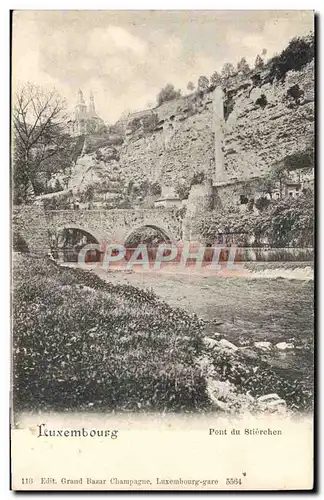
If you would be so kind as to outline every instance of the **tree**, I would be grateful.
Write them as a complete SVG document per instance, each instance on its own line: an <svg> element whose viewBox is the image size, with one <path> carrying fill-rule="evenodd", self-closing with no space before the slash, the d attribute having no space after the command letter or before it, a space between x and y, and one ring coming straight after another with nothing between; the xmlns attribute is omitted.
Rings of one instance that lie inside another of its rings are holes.
<svg viewBox="0 0 324 500"><path fill-rule="evenodd" d="M265 192L263 193L269 194L270 198L272 198L272 194L276 186L275 184L276 184L273 178L269 175L268 175L262 179L259 185L259 187L260 191Z"/></svg>
<svg viewBox="0 0 324 500"><path fill-rule="evenodd" d="M160 196L162 192L162 188L160 184L156 181L157 182L152 183L150 187L150 191L151 195L156 196Z"/></svg>
<svg viewBox="0 0 324 500"><path fill-rule="evenodd" d="M288 171L286 167L281 165L276 165L278 166L275 166L272 172L272 176L275 182L279 183L280 199L282 198L282 190L284 183L288 180L289 176Z"/></svg>
<svg viewBox="0 0 324 500"><path fill-rule="evenodd" d="M303 67L314 59L314 48L315 46L314 33L306 37L296 37L291 40L286 48L278 55L273 56L267 64L270 69L270 73L271 77L269 81L277 80L280 81L284 81L287 72L292 70L295 71L300 71L302 67Z"/></svg>
<svg viewBox="0 0 324 500"><path fill-rule="evenodd" d="M269 194L272 198L272 192L279 186L279 192L280 200L282 197L282 190L284 183L288 180L289 176L288 170L286 166L281 164L278 164L270 171L268 175L263 178L259 187L263 191Z"/></svg>
<svg viewBox="0 0 324 500"><path fill-rule="evenodd" d="M197 172L195 172L192 177L190 184L191 186L195 185L199 185L203 183L205 179L205 173L201 171Z"/></svg>
<svg viewBox="0 0 324 500"><path fill-rule="evenodd" d="M181 95L181 90L175 90L175 86L171 84L167 84L159 93L157 97L157 102L159 107L163 102L164 102L173 100L180 97Z"/></svg>
<svg viewBox="0 0 324 500"><path fill-rule="evenodd" d="M237 64L237 71L245 75L249 73L250 72L250 68L247 62L245 57L243 57Z"/></svg>
<svg viewBox="0 0 324 500"><path fill-rule="evenodd" d="M209 81L207 77L205 76L200 76L198 80L198 85L197 85L199 90L202 91L206 90L207 89L209 85Z"/></svg>
<svg viewBox="0 0 324 500"><path fill-rule="evenodd" d="M95 189L94 185L87 185L87 186L83 194L83 197L84 201L88 201L89 202L93 200L94 199Z"/></svg>
<svg viewBox="0 0 324 500"><path fill-rule="evenodd" d="M255 202L255 207L260 211L266 210L265 209L269 206L271 202L267 197L263 196L261 197L256 199Z"/></svg>
<svg viewBox="0 0 324 500"><path fill-rule="evenodd" d="M48 91L28 82L17 90L14 97L13 118L13 160L14 202L21 203L30 203L30 191L37 181L37 176L43 164L65 150L69 137L65 131L66 116L65 112L66 108L65 102L59 95L55 89Z"/></svg>
<svg viewBox="0 0 324 500"><path fill-rule="evenodd" d="M269 209L265 211L265 220L263 226L263 231L268 238L270 243L275 246L313 246L314 240L314 193L310 193L309 196L305 196L294 198L287 197L280 200L269 205Z"/></svg>
<svg viewBox="0 0 324 500"><path fill-rule="evenodd" d="M221 82L221 77L220 75L216 70L212 75L210 79L210 83L214 86L218 86Z"/></svg>
<svg viewBox="0 0 324 500"><path fill-rule="evenodd" d="M195 87L193 83L193 82L190 81L187 85L187 89L190 91L192 91L196 88Z"/></svg>
<svg viewBox="0 0 324 500"><path fill-rule="evenodd" d="M175 188L175 192L178 196L180 200L183 200L188 198L190 193L191 187L191 185L189 181L185 182L178 183L176 187Z"/></svg>
<svg viewBox="0 0 324 500"><path fill-rule="evenodd" d="M226 78L233 75L235 73L235 69L232 63L225 63L222 69L222 73L221 71L222 76Z"/></svg>
<svg viewBox="0 0 324 500"><path fill-rule="evenodd" d="M54 191L57 192L62 191L63 189L59 180L60 179L56 179L54 187Z"/></svg>
<svg viewBox="0 0 324 500"><path fill-rule="evenodd" d="M255 69L259 70L263 68L264 66L264 61L260 55L257 55L255 62Z"/></svg>

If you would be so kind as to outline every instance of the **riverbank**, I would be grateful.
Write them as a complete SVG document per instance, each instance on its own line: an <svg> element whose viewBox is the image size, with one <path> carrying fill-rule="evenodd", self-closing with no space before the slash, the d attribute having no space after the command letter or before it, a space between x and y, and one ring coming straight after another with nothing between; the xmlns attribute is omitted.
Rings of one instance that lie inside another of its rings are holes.
<svg viewBox="0 0 324 500"><path fill-rule="evenodd" d="M312 407L313 355L312 302L312 282L307 281L234 278L230 277L109 271L93 267L87 271L57 265L49 260L16 255L14 265L14 352L15 372L15 401L28 408L78 409L82 411L89 409L157 410L206 411L213 410L234 413L248 411L256 413L279 408L308 412Z"/></svg>
<svg viewBox="0 0 324 500"><path fill-rule="evenodd" d="M270 365L287 372L287 376L293 377L301 372L306 375L313 370L313 348L314 318L313 313L314 285L311 279L297 280L296 276L301 272L310 273L311 266L299 267L300 263L283 263L282 268L275 268L273 263L269 266L267 262L265 269L261 264L250 265L247 276L236 277L223 275L207 275L196 273L147 272L117 271L105 270L101 267L92 266L92 271L102 279L114 284L126 284L152 291L165 302L174 307L179 307L190 314L195 314L206 321L205 330L207 335L225 338L236 345L254 349L255 342L270 342L274 347L277 343L286 342L294 345L294 349L285 351L258 352ZM273 277L275 273L290 273L291 279L285 279L280 276Z"/></svg>

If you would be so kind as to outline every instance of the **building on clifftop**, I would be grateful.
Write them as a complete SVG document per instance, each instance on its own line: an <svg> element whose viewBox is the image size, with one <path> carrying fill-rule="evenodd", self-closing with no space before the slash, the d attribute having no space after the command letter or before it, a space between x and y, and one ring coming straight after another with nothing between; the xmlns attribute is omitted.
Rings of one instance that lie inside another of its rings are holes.
<svg viewBox="0 0 324 500"><path fill-rule="evenodd" d="M99 132L104 126L104 122L97 114L95 108L94 97L91 91L90 98L90 102L88 107L84 100L82 91L78 89L77 103L74 110L73 119L68 122L69 129L72 136L76 137L76 136Z"/></svg>

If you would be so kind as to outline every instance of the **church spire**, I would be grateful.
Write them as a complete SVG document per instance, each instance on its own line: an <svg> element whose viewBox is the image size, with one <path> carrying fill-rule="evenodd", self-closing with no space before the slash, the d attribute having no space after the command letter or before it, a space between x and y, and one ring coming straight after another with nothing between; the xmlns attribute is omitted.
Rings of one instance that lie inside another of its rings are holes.
<svg viewBox="0 0 324 500"><path fill-rule="evenodd" d="M84 101L83 94L80 88L78 91L77 104L85 104Z"/></svg>
<svg viewBox="0 0 324 500"><path fill-rule="evenodd" d="M89 111L93 113L95 113L95 108L94 97L92 91L90 93L90 98Z"/></svg>

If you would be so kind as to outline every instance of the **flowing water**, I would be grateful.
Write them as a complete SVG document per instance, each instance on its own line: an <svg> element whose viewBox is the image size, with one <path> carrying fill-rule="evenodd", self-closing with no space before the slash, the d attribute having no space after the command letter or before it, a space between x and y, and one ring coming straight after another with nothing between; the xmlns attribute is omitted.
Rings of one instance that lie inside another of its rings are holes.
<svg viewBox="0 0 324 500"><path fill-rule="evenodd" d="M254 347L255 341L269 341L274 345L279 342L294 343L295 349L281 352L276 349L261 356L272 365L289 372L289 376L302 373L309 374L313 368L314 310L314 284L312 280L313 271L311 265L305 265L289 263L267 263L265 264L250 264L238 273L221 271L218 275L198 272L191 270L181 273L176 269L170 269L160 272L141 272L140 268L135 271L120 271L104 270L101 266L91 265L86 267L103 279L115 283L129 284L154 291L161 299L173 306L182 308L207 320L206 330L209 335L219 334L238 346Z"/></svg>

